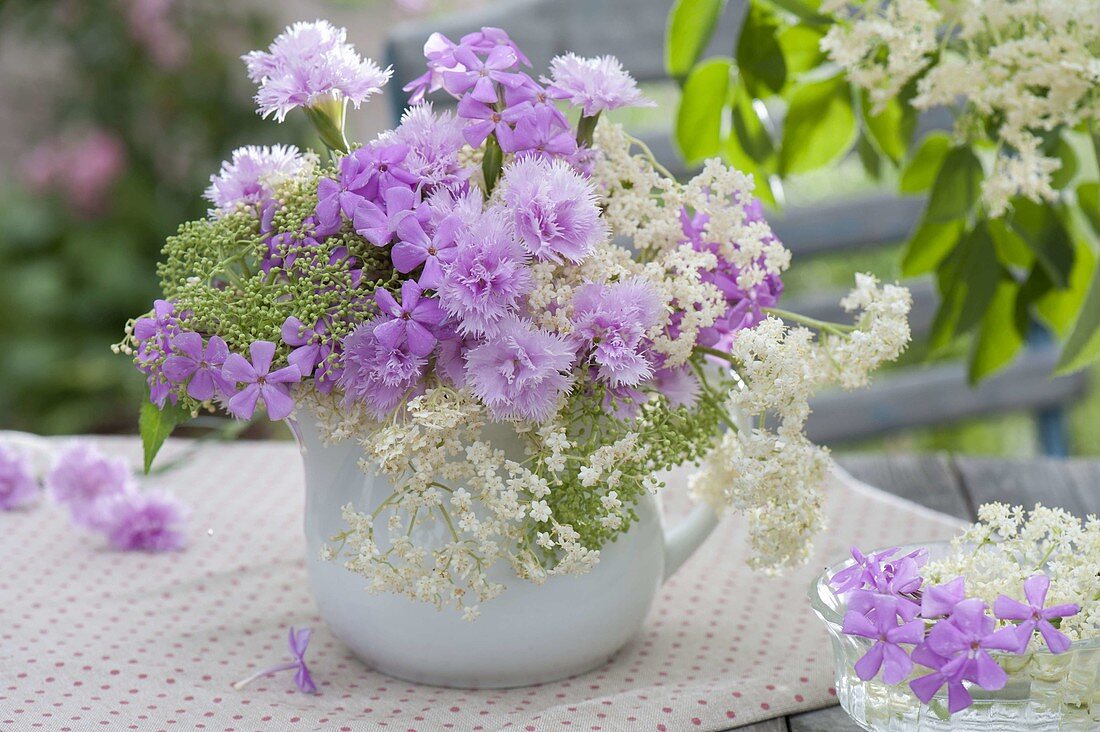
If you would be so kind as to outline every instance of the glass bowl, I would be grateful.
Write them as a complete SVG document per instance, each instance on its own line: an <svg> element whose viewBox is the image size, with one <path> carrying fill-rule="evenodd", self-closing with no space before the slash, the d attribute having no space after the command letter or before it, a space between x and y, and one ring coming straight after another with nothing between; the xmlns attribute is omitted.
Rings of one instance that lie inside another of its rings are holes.
<svg viewBox="0 0 1100 732"><path fill-rule="evenodd" d="M1065 653L1054 655L1044 648L1023 655L993 654L1009 674L1009 681L1003 689L993 692L969 685L974 704L950 716L947 711L946 687L925 706L908 688L909 679L929 672L918 665L910 678L897 685L887 685L878 678L864 682L854 672L854 663L870 649L872 640L841 633L844 605L828 584L828 579L854 561L850 559L829 567L811 584L809 596L813 610L826 626L832 643L836 694L841 706L862 729L885 732L1097 732L1100 728L1100 638L1076 642ZM950 549L948 542L932 542L926 544L901 547L900 555L924 547L933 560L945 556Z"/></svg>

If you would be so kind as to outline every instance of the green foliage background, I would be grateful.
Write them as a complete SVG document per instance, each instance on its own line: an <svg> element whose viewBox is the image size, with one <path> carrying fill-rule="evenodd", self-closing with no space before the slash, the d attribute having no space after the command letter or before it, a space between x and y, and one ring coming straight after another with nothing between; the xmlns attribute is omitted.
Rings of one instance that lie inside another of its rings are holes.
<svg viewBox="0 0 1100 732"><path fill-rule="evenodd" d="M158 291L154 268L165 239L181 222L203 216L206 207L199 196L221 160L238 144L289 141L301 136L301 128L264 124L254 112L238 55L270 39L274 30L261 14L218 0L198 0L173 4L172 26L187 39L187 60L175 67L158 66L132 34L120 3L110 0L82 0L78 3L11 0L0 4L0 26L30 45L63 53L65 73L49 87L34 92L49 96L51 122L27 147L65 135L101 128L123 140L126 157L124 172L110 190L104 210L93 216L78 214L62 196L35 195L11 177L0 182L0 341L8 345L0 363L0 427L51 433L133 430L144 383L126 359L110 352L126 320L147 310Z"/></svg>

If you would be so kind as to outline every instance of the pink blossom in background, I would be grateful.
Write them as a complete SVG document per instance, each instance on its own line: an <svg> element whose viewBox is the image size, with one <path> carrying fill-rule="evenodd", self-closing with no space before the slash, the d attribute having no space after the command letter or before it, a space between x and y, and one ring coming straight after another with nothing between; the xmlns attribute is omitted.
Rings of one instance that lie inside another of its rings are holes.
<svg viewBox="0 0 1100 732"><path fill-rule="evenodd" d="M25 185L35 193L58 192L74 212L86 218L94 218L104 213L108 207L111 189L124 171L126 160L126 152L123 143L114 133L94 127L79 133L66 133L52 137L35 146L22 160L22 178Z"/></svg>
<svg viewBox="0 0 1100 732"><path fill-rule="evenodd" d="M130 34L134 41L143 46L151 59L159 68L169 70L181 67L189 57L190 47L187 38L175 29L175 21L170 15L176 0L126 0L126 17Z"/></svg>

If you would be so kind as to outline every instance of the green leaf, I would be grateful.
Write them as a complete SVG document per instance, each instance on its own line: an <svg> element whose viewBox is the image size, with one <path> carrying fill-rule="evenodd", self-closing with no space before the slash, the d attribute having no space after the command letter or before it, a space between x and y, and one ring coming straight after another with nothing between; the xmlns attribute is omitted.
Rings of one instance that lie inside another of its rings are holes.
<svg viewBox="0 0 1100 732"><path fill-rule="evenodd" d="M1017 267L1021 269L1030 269L1036 261L1034 253L1024 240L1002 219L994 219L986 222L993 238L999 261L1006 266Z"/></svg>
<svg viewBox="0 0 1100 732"><path fill-rule="evenodd" d="M753 98L739 80L733 83L731 92L730 115L732 136L736 137L737 144L755 163L763 168L771 168L774 162L775 146L769 131L757 113Z"/></svg>
<svg viewBox="0 0 1100 732"><path fill-rule="evenodd" d="M978 226L960 241L954 250L941 264L937 272L937 279L941 297L941 303L934 320L929 340L932 355L942 353L951 343L956 336L968 332L980 323L1002 277L1007 276L997 261L992 237L980 221Z"/></svg>
<svg viewBox="0 0 1100 732"><path fill-rule="evenodd" d="M739 72L750 94L758 99L768 96L768 92L779 93L785 85L787 77L787 69L784 55L777 39L779 28L774 12L767 7L757 3L750 3L749 10L745 17L737 43L736 56Z"/></svg>
<svg viewBox="0 0 1100 732"><path fill-rule="evenodd" d="M919 148L906 163L902 171L899 184L899 190L904 193L912 194L921 193L929 189L933 183L951 147L951 139L948 134L941 132L932 132L924 137Z"/></svg>
<svg viewBox="0 0 1100 732"><path fill-rule="evenodd" d="M686 161L693 163L719 153L722 146L722 118L729 96L732 59L722 57L707 60L693 68L685 83L679 106L676 125L676 141Z"/></svg>
<svg viewBox="0 0 1100 732"><path fill-rule="evenodd" d="M856 143L856 151L865 172L872 178L876 180L880 179L882 174L882 158L876 145L870 141L867 135L861 132Z"/></svg>
<svg viewBox="0 0 1100 732"><path fill-rule="evenodd" d="M1065 337L1076 316L1081 310L1097 265L1097 259L1090 245L1084 239L1076 242L1074 262L1067 287L1059 289L1054 289L1040 264L1033 268L1032 277L1041 274L1049 285L1041 295L1035 299L1034 309L1037 317L1060 337Z"/></svg>
<svg viewBox="0 0 1100 732"><path fill-rule="evenodd" d="M139 416L139 430L143 446L144 460L144 472L148 473L156 455L177 424L186 420L189 415L187 411L177 406L166 404L162 410L151 402L146 401L142 404Z"/></svg>
<svg viewBox="0 0 1100 732"><path fill-rule="evenodd" d="M878 114L872 113L872 105L864 91L861 104L865 128L879 151L896 164L900 162L907 152L915 121L915 116L909 107L903 104L896 98L891 99Z"/></svg>
<svg viewBox="0 0 1100 732"><path fill-rule="evenodd" d="M1078 205L1088 221L1096 235L1100 237L1100 183L1094 182L1088 182L1077 187L1077 199Z"/></svg>
<svg viewBox="0 0 1100 732"><path fill-rule="evenodd" d="M1073 146L1063 135L1058 134L1055 141L1045 153L1049 156L1060 160L1062 166L1052 174L1052 187L1056 190L1061 190L1071 183L1079 169L1077 154Z"/></svg>
<svg viewBox="0 0 1100 732"><path fill-rule="evenodd" d="M815 69L825 61L825 55L820 46L821 39L825 36L822 31L807 25L800 24L787 27L778 34L777 40L785 61L788 79L793 76Z"/></svg>
<svg viewBox="0 0 1100 732"><path fill-rule="evenodd" d="M1069 373L1085 367L1100 358L1100 268L1094 268L1092 279L1087 295L1071 332L1064 345L1056 370L1059 375Z"/></svg>
<svg viewBox="0 0 1100 732"><path fill-rule="evenodd" d="M1060 288L1066 287L1074 258L1074 248L1066 228L1051 206L1037 203L1025 198L1020 197L1013 200L1011 213L1008 219L1008 225L1024 242L1034 254L1037 260L1044 268L1053 283Z"/></svg>
<svg viewBox="0 0 1100 732"><path fill-rule="evenodd" d="M805 23L820 26L831 25L831 19L817 12L820 5L820 0L766 0L769 4L794 15Z"/></svg>
<svg viewBox="0 0 1100 732"><path fill-rule="evenodd" d="M939 170L932 188L925 214L927 220L940 223L967 218L979 194L983 171L980 161L969 146L961 146L952 149L947 153Z"/></svg>
<svg viewBox="0 0 1100 732"><path fill-rule="evenodd" d="M705 49L714 31L725 5L725 0L676 0L671 8L666 29L665 62L667 72L673 79L685 79Z"/></svg>
<svg viewBox="0 0 1100 732"><path fill-rule="evenodd" d="M829 78L802 84L793 92L785 121L779 163L779 171L782 176L813 170L829 164L850 150L856 139L857 127L849 86L840 75Z"/></svg>
<svg viewBox="0 0 1100 732"><path fill-rule="evenodd" d="M903 255L902 268L902 276L911 277L932 272L939 264L956 246L965 232L965 222L961 219L942 223L922 221L908 241Z"/></svg>
<svg viewBox="0 0 1100 732"><path fill-rule="evenodd" d="M1017 305L1020 286L1007 274L998 281L981 321L979 330L970 354L968 374L969 382L973 385L1009 364L1026 342L1027 321L1025 317L1022 321Z"/></svg>

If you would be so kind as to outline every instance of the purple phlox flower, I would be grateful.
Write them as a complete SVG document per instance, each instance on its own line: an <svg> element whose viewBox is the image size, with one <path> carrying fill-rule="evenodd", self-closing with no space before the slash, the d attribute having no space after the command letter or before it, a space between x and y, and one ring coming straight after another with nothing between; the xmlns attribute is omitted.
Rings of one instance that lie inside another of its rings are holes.
<svg viewBox="0 0 1100 732"><path fill-rule="evenodd" d="M477 227L464 227L459 230L457 250L451 263L446 266L438 291L441 304L450 315L457 319L461 334L491 335L495 332L499 321L513 309L518 299L529 292L533 286L525 250L513 237L503 211L498 208L488 209L480 218Z"/></svg>
<svg viewBox="0 0 1100 732"><path fill-rule="evenodd" d="M514 108L527 102L532 106L544 105L553 106L554 101L548 90L534 80L528 77L524 84L513 88L505 88L504 93L504 100L507 108Z"/></svg>
<svg viewBox="0 0 1100 732"><path fill-rule="evenodd" d="M177 314L173 302L161 299L155 301L152 315L138 319L133 325L133 335L138 344L138 349L135 360L137 366L143 373L150 374L159 367L169 350L172 337L180 331L180 319Z"/></svg>
<svg viewBox="0 0 1100 732"><path fill-rule="evenodd" d="M447 91L458 97L467 94L478 101L491 104L498 100L496 83L506 87L515 87L524 84L524 75L512 72L518 66L518 58L514 50L506 45L497 45L492 48L483 60L471 47L459 44L453 51L454 59L462 68L443 72L443 84Z"/></svg>
<svg viewBox="0 0 1100 732"><path fill-rule="evenodd" d="M382 191L383 207L370 201L363 201L354 213L354 226L358 233L377 246L386 246L391 242L397 231L398 224L405 218L411 216L423 222L427 220L428 210L420 206L420 197L417 192L401 185L396 185Z"/></svg>
<svg viewBox="0 0 1100 732"><path fill-rule="evenodd" d="M487 137L501 127L506 125L503 112L470 96L461 97L457 109L458 118L466 120L462 132L464 140L473 148L480 147Z"/></svg>
<svg viewBox="0 0 1100 732"><path fill-rule="evenodd" d="M888 684L897 684L907 677L913 666L908 653L900 644L918 644L924 639L924 622L918 619L898 624L897 605L895 598L880 596L875 599L874 612L868 616L850 609L844 617L842 633L875 640L870 650L856 662L854 667L860 679L866 681L875 677L881 669L883 681Z"/></svg>
<svg viewBox="0 0 1100 732"><path fill-rule="evenodd" d="M400 142L385 142L377 141L343 156L340 160L340 170L338 180L323 177L318 184L318 196L317 217L323 226L329 229L339 229L344 216L353 220L356 211L364 202L378 199L381 193L392 187L415 187L418 177L403 167L409 153L409 146Z"/></svg>
<svg viewBox="0 0 1100 732"><path fill-rule="evenodd" d="M944 584L925 587L922 593L921 602L921 616L926 619L949 616L957 604L965 599L965 580L962 576Z"/></svg>
<svg viewBox="0 0 1100 732"><path fill-rule="evenodd" d="M424 266L418 281L423 289L437 289L443 278L443 266L453 261L457 253L457 234L462 222L457 216L451 215L444 218L436 227L430 236L425 231L422 223L414 217L407 217L400 221L397 227L398 240L391 250L391 257L395 269L402 274L407 274L420 266Z"/></svg>
<svg viewBox="0 0 1100 732"><path fill-rule="evenodd" d="M284 145L268 146L244 146L232 152L231 159L222 163L219 173L210 177L211 183L203 196L215 206L210 212L211 217L221 217L233 212L242 206L262 207L265 203L272 202L277 186L297 176L308 166L297 147Z"/></svg>
<svg viewBox="0 0 1100 732"><path fill-rule="evenodd" d="M990 650L1016 652L1019 643L1015 628L1002 628L995 631L995 621L987 614L985 603L976 597L958 602L949 617L937 622L928 633L927 644L931 651L945 658L951 659L961 656L968 660L963 677L978 684L984 689L992 691L1002 689L1007 680L1007 673L989 654Z"/></svg>
<svg viewBox="0 0 1100 732"><path fill-rule="evenodd" d="M407 280L402 284L401 293L402 302L399 304L388 290L380 288L375 292L375 298L380 310L390 319L381 321L374 329L375 336L384 347L394 349L404 343L415 356L426 356L434 349L437 339L432 331L446 319L446 314L435 299L422 296L423 290L414 280Z"/></svg>
<svg viewBox="0 0 1100 732"><path fill-rule="evenodd" d="M229 394L233 388L221 375L222 367L229 353L228 347L223 339L218 336L211 336L204 348L202 335L188 331L175 336L172 341L174 353L166 359L163 369L165 375L172 383L179 384L186 382L188 395L199 401L208 401L218 394Z"/></svg>
<svg viewBox="0 0 1100 732"><path fill-rule="evenodd" d="M658 369L654 374L653 379L654 386L667 399L669 406L673 408L684 407L692 407L696 403L701 386L690 365L686 365L679 367Z"/></svg>
<svg viewBox="0 0 1100 732"><path fill-rule="evenodd" d="M312 327L307 327L296 317L290 316L284 322L281 328L281 339L293 348L288 357L288 363L298 368L303 378L314 376L316 387L323 393L328 393L334 384L335 378L332 372L332 344L327 334L327 324L324 319L317 320Z"/></svg>
<svg viewBox="0 0 1100 732"><path fill-rule="evenodd" d="M918 593L923 582L916 561L911 557L904 557L898 560L882 564L882 573L874 578L874 582L863 589L853 590L848 593L848 608L865 613L870 611L876 598L885 596L896 599L899 613L905 620L911 620L919 615L921 608Z"/></svg>
<svg viewBox="0 0 1100 732"><path fill-rule="evenodd" d="M550 63L551 79L543 79L543 84L548 84L550 93L556 98L569 100L572 105L580 107L584 116L589 117L625 106L651 107L656 105L644 97L633 79L617 59L611 56L584 58L569 53L555 58Z"/></svg>
<svg viewBox="0 0 1100 732"><path fill-rule="evenodd" d="M850 551L855 563L836 572L828 582L839 596L847 592L869 586L875 586L884 573L882 565L884 561L895 555L899 551L899 547L892 547L867 555L863 554L857 547L853 546Z"/></svg>
<svg viewBox="0 0 1100 732"><path fill-rule="evenodd" d="M1051 652L1056 654L1064 652L1069 649L1071 642L1069 638L1054 627L1050 620L1076 615L1081 609L1077 604L1063 604L1044 607L1051 580L1046 574L1038 573L1024 581L1024 592L1026 603L1001 594L996 600L993 607L994 613L999 619L1021 621L1017 628L1020 654L1025 651L1035 630L1038 630Z"/></svg>
<svg viewBox="0 0 1100 732"><path fill-rule="evenodd" d="M103 518L100 506L102 500L115 495L131 493L135 490L133 475L125 460L119 457L108 457L88 442L75 442L62 449L45 477L45 486L51 498L57 503L68 507L74 524L84 528L96 529L103 527Z"/></svg>
<svg viewBox="0 0 1100 732"><path fill-rule="evenodd" d="M529 157L514 162L505 169L502 182L502 200L512 213L515 232L529 253L538 260L560 263L564 260L576 264L582 261L596 245L608 238L610 229L601 216L593 183L575 172L567 162L559 159L551 160Z"/></svg>
<svg viewBox="0 0 1100 732"><path fill-rule="evenodd" d="M357 108L369 97L381 91L392 75L392 68L383 69L370 59L363 60L346 41L346 29L338 29L326 21L294 23L275 39L267 52L253 51L243 57L251 80L259 85L256 100L259 113L265 118L273 114L281 123L288 112L297 107L312 107L330 100L340 102L349 101Z"/></svg>
<svg viewBox="0 0 1100 732"><path fill-rule="evenodd" d="M186 522L189 512L186 506L168 493L156 491L141 492L131 491L110 496L100 501L101 528L105 533L111 548L123 551L167 552L181 550L187 545Z"/></svg>
<svg viewBox="0 0 1100 732"><path fill-rule="evenodd" d="M289 630L289 648L294 660L268 668L262 670L232 685L238 691L256 679L284 671L295 670L295 683L301 692L312 694L317 693L317 687L312 679L311 674L304 658L311 638L311 628L296 629L292 626Z"/></svg>
<svg viewBox="0 0 1100 732"><path fill-rule="evenodd" d="M359 326L343 339L344 369L339 381L339 386L345 393L345 402L364 402L378 418L384 417L405 401L407 397L420 388L419 382L427 362L425 357L413 355L405 342L394 348L384 346L375 335L375 328L383 322L383 318L376 318Z"/></svg>
<svg viewBox="0 0 1100 732"><path fill-rule="evenodd" d="M953 658L946 658L931 650L926 642L916 646L911 654L911 661L931 669L932 673L916 678L908 684L916 696L927 705L939 690L946 684L948 688L948 711L953 714L972 705L972 698L963 682L969 659L963 654Z"/></svg>
<svg viewBox="0 0 1100 732"><path fill-rule="evenodd" d="M465 46L483 54L490 52L495 46L505 46L512 50L521 64L530 67L531 62L502 28L486 26L479 30L466 34L460 39L461 45Z"/></svg>
<svg viewBox="0 0 1100 732"><path fill-rule="evenodd" d="M251 363L239 354L231 353L224 362L223 376L234 384L245 384L244 388L233 395L227 405L228 412L239 418L248 420L253 416L259 401L263 401L269 418L274 421L285 419L293 411L294 403L286 384L300 381L302 377L297 366L290 365L271 372L272 360L277 347L275 343L260 340L250 344Z"/></svg>
<svg viewBox="0 0 1100 732"><path fill-rule="evenodd" d="M421 103L427 94L443 88L443 75L445 71L453 70L460 67L454 56L455 43L440 33L436 32L431 34L425 43L424 50L424 55L427 61L428 70L421 76L408 83L403 87L403 91L410 93L409 104L414 105Z"/></svg>
<svg viewBox="0 0 1100 732"><path fill-rule="evenodd" d="M422 104L406 110L401 123L393 133L395 139L408 146L409 151L401 167L416 177L423 188L430 190L438 186L452 187L464 181L471 171L460 162L458 155L464 144L463 122L450 111L434 113L430 104Z"/></svg>
<svg viewBox="0 0 1100 732"><path fill-rule="evenodd" d="M541 105L532 107L529 114L525 114L516 121L514 129L504 126L497 129L497 136L502 150L521 156L533 155L540 157L569 156L577 151L577 143L571 129L562 123L558 111L548 106Z"/></svg>
<svg viewBox="0 0 1100 732"><path fill-rule="evenodd" d="M488 407L495 420L524 420L542 423L553 414L560 395L568 390L570 383L566 375L575 359L572 349L565 337L535 328L529 321L511 316L501 322L497 333L466 354L466 379L472 390Z"/></svg>
<svg viewBox="0 0 1100 732"><path fill-rule="evenodd" d="M663 304L660 298L647 281L638 277L611 284L587 284L578 289L573 300L574 335L584 340L586 347L591 348L591 359L598 368L598 376L613 386L636 386L652 375L652 364L646 353L645 333L657 323Z"/></svg>
<svg viewBox="0 0 1100 732"><path fill-rule="evenodd" d="M38 484L35 478L30 461L25 453L13 447L0 443L0 510L11 510L29 505L39 498Z"/></svg>

